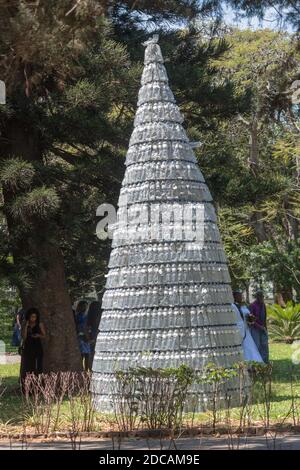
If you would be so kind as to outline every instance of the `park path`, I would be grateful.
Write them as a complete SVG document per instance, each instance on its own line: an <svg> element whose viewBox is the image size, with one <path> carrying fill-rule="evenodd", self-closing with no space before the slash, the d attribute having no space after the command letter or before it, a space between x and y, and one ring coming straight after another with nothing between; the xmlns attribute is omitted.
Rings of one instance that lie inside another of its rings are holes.
<svg viewBox="0 0 300 470"><path fill-rule="evenodd" d="M112 439L83 440L77 444L79 450L114 450L118 449L123 450L149 450L153 451L162 450L227 450L231 449L248 450L300 450L300 434L289 434L277 437L275 444L271 437L259 436L253 436L246 438L241 438L239 443L235 440L233 446L229 446L227 437L215 438L216 437L200 438L185 438L177 439L174 446L169 440L149 439L124 439L119 443L116 439L113 444ZM33 450L72 450L71 442L66 440L59 440L43 442L28 442L26 446L19 441L9 442L0 440L0 450L18 450L22 449Z"/></svg>
<svg viewBox="0 0 300 470"><path fill-rule="evenodd" d="M20 363L21 358L19 354L3 354L1 355L0 356L0 364L16 364Z"/></svg>

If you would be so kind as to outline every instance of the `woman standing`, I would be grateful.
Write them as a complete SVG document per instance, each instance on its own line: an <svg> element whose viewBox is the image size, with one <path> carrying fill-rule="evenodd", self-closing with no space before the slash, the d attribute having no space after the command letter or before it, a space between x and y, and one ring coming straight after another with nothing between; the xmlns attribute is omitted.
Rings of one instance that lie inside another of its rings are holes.
<svg viewBox="0 0 300 470"><path fill-rule="evenodd" d="M237 325L240 331L244 356L245 361L263 362L262 358L260 354L252 337L248 324L252 317L249 310L243 303L243 297L241 291L233 291L234 302L232 306L236 314Z"/></svg>
<svg viewBox="0 0 300 470"><path fill-rule="evenodd" d="M22 339L21 378L24 379L27 373L41 374L43 370L43 351L41 339L46 336L44 326L42 322L40 322L40 312L35 308L30 308L25 315L25 321L22 326Z"/></svg>

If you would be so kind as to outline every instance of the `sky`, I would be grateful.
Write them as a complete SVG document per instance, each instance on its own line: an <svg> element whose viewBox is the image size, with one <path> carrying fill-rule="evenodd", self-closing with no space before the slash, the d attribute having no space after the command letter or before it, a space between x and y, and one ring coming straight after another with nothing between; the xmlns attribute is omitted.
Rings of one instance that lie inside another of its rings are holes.
<svg viewBox="0 0 300 470"><path fill-rule="evenodd" d="M235 14L233 10L229 7L223 7L224 13L224 21L226 24L235 26L241 29L250 29L254 30L267 28L277 30L281 29L288 32L292 32L292 27L285 25L279 25L275 18L274 11L271 7L268 9L265 14L264 20L261 21L256 18L247 18L243 19L239 18L237 19Z"/></svg>
<svg viewBox="0 0 300 470"><path fill-rule="evenodd" d="M257 17L249 18L244 18L238 17L232 8L228 6L223 5L223 22L227 25L236 27L243 30L244 29L258 30L259 29L269 29L285 31L292 34L293 30L290 25L280 25L275 17L275 10L272 8L267 9L263 20L258 19ZM169 24L167 28L174 29L179 29L185 26L185 22L179 23ZM147 24L146 28L151 31L156 29L156 25L152 24ZM147 21L147 15L139 15L143 18Z"/></svg>

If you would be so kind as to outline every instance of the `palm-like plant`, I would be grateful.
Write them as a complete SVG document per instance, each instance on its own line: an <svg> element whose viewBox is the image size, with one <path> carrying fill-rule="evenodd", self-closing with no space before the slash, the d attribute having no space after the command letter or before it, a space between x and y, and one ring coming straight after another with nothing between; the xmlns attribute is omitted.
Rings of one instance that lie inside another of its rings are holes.
<svg viewBox="0 0 300 470"><path fill-rule="evenodd" d="M267 307L268 319L268 329L271 337L277 340L286 342L287 343L293 343L294 340L300 337L300 304L293 304L292 302L288 302L285 308L284 308L277 304L272 305Z"/></svg>

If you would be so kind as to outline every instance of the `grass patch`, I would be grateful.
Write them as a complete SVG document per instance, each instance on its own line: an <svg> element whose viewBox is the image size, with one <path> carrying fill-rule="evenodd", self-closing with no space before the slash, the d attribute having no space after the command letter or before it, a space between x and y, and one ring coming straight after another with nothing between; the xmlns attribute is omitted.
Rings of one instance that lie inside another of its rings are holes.
<svg viewBox="0 0 300 470"><path fill-rule="evenodd" d="M18 381L20 365L18 364L0 364L0 376L3 380L3 382L6 388L10 389L18 385Z"/></svg>
<svg viewBox="0 0 300 470"><path fill-rule="evenodd" d="M20 365L18 364L1 364L0 367L1 389L3 392L2 396L0 396L0 423L3 425L16 424L21 421L22 399L18 382Z"/></svg>

